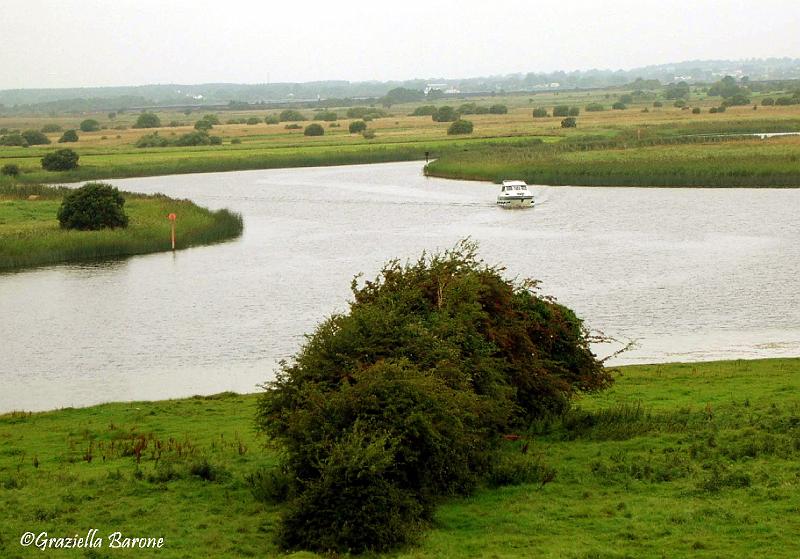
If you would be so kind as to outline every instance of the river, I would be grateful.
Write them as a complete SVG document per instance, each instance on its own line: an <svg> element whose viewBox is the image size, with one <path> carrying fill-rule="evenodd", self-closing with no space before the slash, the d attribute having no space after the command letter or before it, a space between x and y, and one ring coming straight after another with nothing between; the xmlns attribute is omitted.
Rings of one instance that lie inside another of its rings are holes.
<svg viewBox="0 0 800 559"><path fill-rule="evenodd" d="M575 309L590 327L622 340L637 339L637 346L611 361L618 364L800 355L800 189L715 189L534 187L538 205L531 210L505 211L494 206L497 187L484 183L425 178L419 161L388 164L167 176L111 181L122 189L188 198L212 208L228 207L245 215L245 232L240 239L222 244L92 264L59 265L0 275L0 412L15 409L38 410L124 400L157 399L229 391L247 392L273 377L279 360L291 358L317 323L331 313L346 309L350 280L358 271L374 277L383 262L392 257L415 258L424 250L446 249L468 235L480 243L483 258L506 266L509 274L540 279L542 292ZM596 348L601 357L614 349L605 346Z"/></svg>

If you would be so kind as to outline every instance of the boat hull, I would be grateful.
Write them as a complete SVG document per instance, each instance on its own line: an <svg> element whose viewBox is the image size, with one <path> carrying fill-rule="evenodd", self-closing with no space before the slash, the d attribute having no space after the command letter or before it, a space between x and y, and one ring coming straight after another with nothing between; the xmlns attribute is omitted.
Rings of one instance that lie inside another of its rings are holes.
<svg viewBox="0 0 800 559"><path fill-rule="evenodd" d="M534 199L532 196L520 197L498 197L496 204L500 207L506 209L516 209L529 208L534 206Z"/></svg>

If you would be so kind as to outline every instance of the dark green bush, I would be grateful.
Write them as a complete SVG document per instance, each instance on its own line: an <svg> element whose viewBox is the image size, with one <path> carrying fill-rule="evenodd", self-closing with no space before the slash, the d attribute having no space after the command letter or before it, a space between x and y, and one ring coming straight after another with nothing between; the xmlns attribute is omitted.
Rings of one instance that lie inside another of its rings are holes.
<svg viewBox="0 0 800 559"><path fill-rule="evenodd" d="M161 122L159 117L155 114L150 112L145 112L140 114L137 118L136 122L131 126L134 128L156 128L161 126Z"/></svg>
<svg viewBox="0 0 800 559"><path fill-rule="evenodd" d="M362 120L358 120L350 123L348 129L351 134L358 133L362 132L367 129L367 123Z"/></svg>
<svg viewBox="0 0 800 559"><path fill-rule="evenodd" d="M235 138L231 139L231 144L233 145L237 145L242 143L242 140L239 138Z"/></svg>
<svg viewBox="0 0 800 559"><path fill-rule="evenodd" d="M771 106L775 105L775 99L771 97L766 97L762 99L761 104L764 106Z"/></svg>
<svg viewBox="0 0 800 559"><path fill-rule="evenodd" d="M304 136L320 136L324 135L324 128L320 125L316 123L312 123L305 127L304 132Z"/></svg>
<svg viewBox="0 0 800 559"><path fill-rule="evenodd" d="M302 129L302 126L296 123L292 123L284 126L285 129L289 130Z"/></svg>
<svg viewBox="0 0 800 559"><path fill-rule="evenodd" d="M570 107L568 114L570 116L576 117L579 116L580 111L579 107Z"/></svg>
<svg viewBox="0 0 800 559"><path fill-rule="evenodd" d="M20 167L16 164L10 163L3 165L0 169L0 174L7 176L17 177L20 173Z"/></svg>
<svg viewBox="0 0 800 559"><path fill-rule="evenodd" d="M56 124L47 124L42 127L41 131L44 133L53 133L62 131L62 127L60 125Z"/></svg>
<svg viewBox="0 0 800 559"><path fill-rule="evenodd" d="M321 111L314 114L313 120L318 120L330 122L335 121L338 119L337 113L332 111Z"/></svg>
<svg viewBox="0 0 800 559"><path fill-rule="evenodd" d="M219 125L220 123L219 117L215 114L207 114L202 117L202 120L204 120L208 122L213 125Z"/></svg>
<svg viewBox="0 0 800 559"><path fill-rule="evenodd" d="M125 200L118 189L107 183L92 182L72 191L65 195L57 215L61 227L65 229L90 230L96 230L107 228L126 227L128 223L128 218L124 211Z"/></svg>
<svg viewBox="0 0 800 559"><path fill-rule="evenodd" d="M197 121L194 126L195 129L201 132L207 132L213 128L213 123L203 118Z"/></svg>
<svg viewBox="0 0 800 559"><path fill-rule="evenodd" d="M485 106L477 106L475 110L475 114L481 115L482 114L488 114L489 112L489 108Z"/></svg>
<svg viewBox="0 0 800 559"><path fill-rule="evenodd" d="M537 108L532 111L532 116L535 118L539 118L548 117L548 113L546 109L539 107L541 108Z"/></svg>
<svg viewBox="0 0 800 559"><path fill-rule="evenodd" d="M627 105L628 104L632 104L634 100L633 101L633 96L630 94L624 94L620 96L619 101Z"/></svg>
<svg viewBox="0 0 800 559"><path fill-rule="evenodd" d="M288 121L302 121L306 120L305 116L299 111L290 109L288 109L281 112L279 116L279 120L283 122Z"/></svg>
<svg viewBox="0 0 800 559"><path fill-rule="evenodd" d="M508 113L508 109L506 105L498 104L494 104L489 107L489 113L492 114L506 114Z"/></svg>
<svg viewBox="0 0 800 559"><path fill-rule="evenodd" d="M701 109L699 107L695 107L692 109L692 113L695 114L699 114L701 113Z"/></svg>
<svg viewBox="0 0 800 559"><path fill-rule="evenodd" d="M610 384L610 376L592 354L582 324L570 310L535 292L535 282L504 280L500 270L478 260L476 245L464 241L455 249L406 264L388 262L377 279L353 285L353 300L347 314L335 315L320 325L292 362L285 365L258 401L258 422L264 432L284 446L293 498L279 530L282 546L324 550L352 550L383 549L408 540L418 523L429 518L437 496L469 493L489 472L502 434L528 425L536 417L565 411L574 393L596 391Z"/></svg>
<svg viewBox="0 0 800 559"><path fill-rule="evenodd" d="M80 123L79 127L81 131L86 132L90 132L100 130L100 124L97 120L93 119L85 119Z"/></svg>
<svg viewBox="0 0 800 559"><path fill-rule="evenodd" d="M209 144L212 145L221 145L222 143L222 138L219 136L209 136Z"/></svg>
<svg viewBox="0 0 800 559"><path fill-rule="evenodd" d="M245 124L250 125L256 125L262 122L260 118L256 117L250 117L246 119Z"/></svg>
<svg viewBox="0 0 800 559"><path fill-rule="evenodd" d="M570 117L563 119L561 122L561 127L564 128L573 128L577 126L577 121L575 117Z"/></svg>
<svg viewBox="0 0 800 559"><path fill-rule="evenodd" d="M653 103L653 107L655 108L659 108L663 106L663 103L660 101L654 101Z"/></svg>
<svg viewBox="0 0 800 559"><path fill-rule="evenodd" d="M623 110L627 109L627 106L623 103L620 100L612 104L612 109L615 110Z"/></svg>
<svg viewBox="0 0 800 559"><path fill-rule="evenodd" d="M268 115L265 119L265 123L268 124L277 124L280 122L280 118L276 115Z"/></svg>
<svg viewBox="0 0 800 559"><path fill-rule="evenodd" d="M159 135L156 131L155 133L143 135L143 136L139 138L135 144L136 147L140 148L161 147L165 147L169 145L169 140Z"/></svg>
<svg viewBox="0 0 800 559"><path fill-rule="evenodd" d="M60 149L47 154L41 159L41 164L44 169L50 171L64 171L73 169L78 166L79 155L71 149Z"/></svg>
<svg viewBox="0 0 800 559"><path fill-rule="evenodd" d="M682 99L677 99L673 104L674 107L678 108L682 108L686 106L686 101L685 101Z"/></svg>
<svg viewBox="0 0 800 559"><path fill-rule="evenodd" d="M28 145L46 145L51 143L47 136L41 132L37 130L27 130L21 133L22 136L26 141Z"/></svg>
<svg viewBox="0 0 800 559"><path fill-rule="evenodd" d="M465 103L460 105L457 110L460 115L464 115L475 114L478 106L474 103Z"/></svg>
<svg viewBox="0 0 800 559"><path fill-rule="evenodd" d="M367 129L362 132L362 136L366 139L373 139L377 136L374 130Z"/></svg>
<svg viewBox="0 0 800 559"><path fill-rule="evenodd" d="M64 132L61 137L58 141L60 143L64 143L77 142L79 139L76 130L71 129Z"/></svg>
<svg viewBox="0 0 800 559"><path fill-rule="evenodd" d="M555 117L565 117L569 116L569 106L565 105L560 105L554 107L552 114Z"/></svg>
<svg viewBox="0 0 800 559"><path fill-rule="evenodd" d="M449 106L443 106L438 108L436 112L432 116L432 120L439 122L450 122L458 120L458 114L453 107Z"/></svg>
<svg viewBox="0 0 800 559"><path fill-rule="evenodd" d="M177 146L193 146L208 145L211 143L210 136L204 131L197 131L184 134L175 139L173 143Z"/></svg>
<svg viewBox="0 0 800 559"><path fill-rule="evenodd" d="M588 112L598 112L603 111L606 109L605 108L602 104L598 103L590 103L584 108Z"/></svg>
<svg viewBox="0 0 800 559"><path fill-rule="evenodd" d="M0 139L0 145L9 146L15 146L28 147L28 142L21 134L16 132L4 134Z"/></svg>
<svg viewBox="0 0 800 559"><path fill-rule="evenodd" d="M447 134L449 135L468 134L472 133L473 129L473 123L467 120L459 119L454 122L448 127Z"/></svg>

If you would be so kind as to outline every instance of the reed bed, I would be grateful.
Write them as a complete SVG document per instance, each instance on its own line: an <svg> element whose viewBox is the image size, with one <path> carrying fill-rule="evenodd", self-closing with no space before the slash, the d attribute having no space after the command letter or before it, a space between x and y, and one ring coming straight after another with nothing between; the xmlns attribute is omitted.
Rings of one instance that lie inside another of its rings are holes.
<svg viewBox="0 0 800 559"><path fill-rule="evenodd" d="M170 250L170 224L166 216L174 211L178 216L176 249L233 239L240 235L243 229L242 216L227 210L212 211L194 204L188 200L177 200L161 195L149 196L124 192L130 223L126 229L108 229L97 231L71 231L60 229L56 215L65 188L36 185L0 186L0 270L6 271L35 266L64 262L89 261ZM26 198L32 195L39 196L34 201Z"/></svg>

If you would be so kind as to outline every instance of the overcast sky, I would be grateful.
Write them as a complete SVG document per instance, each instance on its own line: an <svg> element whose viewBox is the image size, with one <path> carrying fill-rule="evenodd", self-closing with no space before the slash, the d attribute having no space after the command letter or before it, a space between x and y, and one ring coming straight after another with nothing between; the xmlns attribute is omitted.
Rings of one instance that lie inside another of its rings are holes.
<svg viewBox="0 0 800 559"><path fill-rule="evenodd" d="M550 0L546 1L486 0L437 1L399 0L259 1L225 0L0 0L0 89L16 88L220 82L257 83L342 79L354 81L442 77L469 77L520 72L606 68L617 69L694 59L725 58L800 57L800 0L696 0L689 2L637 0Z"/></svg>

